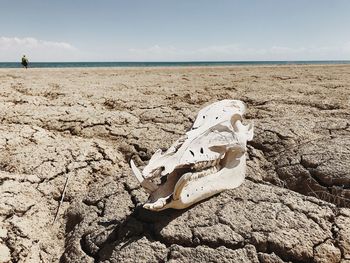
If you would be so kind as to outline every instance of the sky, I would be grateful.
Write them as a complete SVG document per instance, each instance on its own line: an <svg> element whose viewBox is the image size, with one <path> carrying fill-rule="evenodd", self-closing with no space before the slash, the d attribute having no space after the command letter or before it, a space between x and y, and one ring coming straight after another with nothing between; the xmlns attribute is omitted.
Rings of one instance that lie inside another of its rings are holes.
<svg viewBox="0 0 350 263"><path fill-rule="evenodd" d="M0 62L18 61L22 55L26 54L30 61L196 61L239 61L280 60L350 60L350 0L215 0L127 0L123 1L115 0L56 0L0 0Z"/></svg>

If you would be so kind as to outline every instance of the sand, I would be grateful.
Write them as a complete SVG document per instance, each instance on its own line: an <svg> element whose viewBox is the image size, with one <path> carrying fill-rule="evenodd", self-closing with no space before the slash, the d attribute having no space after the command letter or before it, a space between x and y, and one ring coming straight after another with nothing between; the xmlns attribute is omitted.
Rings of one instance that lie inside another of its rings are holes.
<svg viewBox="0 0 350 263"><path fill-rule="evenodd" d="M218 262L336 262L350 260L350 97L350 65L293 65L289 66L132 68L0 69L0 169L0 262L137 262L180 262L192 262L196 260ZM148 198L132 176L128 163L131 157L142 167L157 148L166 148L190 127L199 109L212 102L229 98L244 100L248 106L247 119L255 123L255 138L248 146L249 153L247 179L239 189L223 193L184 211L147 212L139 206ZM57 220L53 222L67 177L68 185L63 203L57 215Z"/></svg>

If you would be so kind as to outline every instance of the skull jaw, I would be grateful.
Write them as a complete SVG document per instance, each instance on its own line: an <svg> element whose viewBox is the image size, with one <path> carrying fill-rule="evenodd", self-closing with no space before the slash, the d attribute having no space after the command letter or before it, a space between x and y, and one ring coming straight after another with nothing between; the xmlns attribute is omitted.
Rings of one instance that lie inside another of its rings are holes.
<svg viewBox="0 0 350 263"><path fill-rule="evenodd" d="M189 172L179 177L179 175L169 178L171 180L161 191L157 190L150 195L149 201L144 204L144 208L155 211L160 211L168 208L183 209L188 207L198 202L208 198L225 190L236 188L242 184L245 178L246 162L246 155L245 153L238 155L237 152L229 152L227 164L222 169L215 173L198 178L193 178ZM174 184L175 183L174 187L170 189Z"/></svg>

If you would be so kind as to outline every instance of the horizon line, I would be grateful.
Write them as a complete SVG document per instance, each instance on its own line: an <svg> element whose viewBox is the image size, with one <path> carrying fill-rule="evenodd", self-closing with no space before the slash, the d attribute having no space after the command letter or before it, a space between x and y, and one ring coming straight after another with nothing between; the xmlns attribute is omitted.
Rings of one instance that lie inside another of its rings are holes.
<svg viewBox="0 0 350 263"><path fill-rule="evenodd" d="M304 60L194 60L172 61L173 60L165 61L29 61L29 63L233 63L266 62L350 62L350 59L318 59L306 60L302 59ZM18 61L0 61L0 63L20 63L19 59Z"/></svg>

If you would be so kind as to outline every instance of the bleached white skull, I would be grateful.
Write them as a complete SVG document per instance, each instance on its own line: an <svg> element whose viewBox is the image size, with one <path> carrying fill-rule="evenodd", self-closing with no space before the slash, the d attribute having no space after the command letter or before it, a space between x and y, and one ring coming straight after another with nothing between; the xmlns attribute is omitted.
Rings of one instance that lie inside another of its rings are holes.
<svg viewBox="0 0 350 263"><path fill-rule="evenodd" d="M253 128L252 123L246 126L242 124L242 117L245 112L246 108L243 102L238 100L223 100L214 103L200 110L190 131L178 140L164 153L160 150L156 151L141 173L132 160L131 167L136 177L140 183L150 194L149 200L144 204L144 208L159 211L168 208L182 209L225 190L239 187L245 178L246 160L246 142L253 138ZM155 183L156 179L161 183Z"/></svg>

